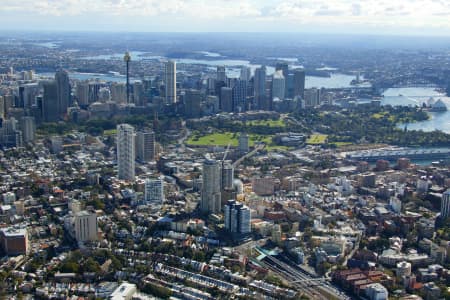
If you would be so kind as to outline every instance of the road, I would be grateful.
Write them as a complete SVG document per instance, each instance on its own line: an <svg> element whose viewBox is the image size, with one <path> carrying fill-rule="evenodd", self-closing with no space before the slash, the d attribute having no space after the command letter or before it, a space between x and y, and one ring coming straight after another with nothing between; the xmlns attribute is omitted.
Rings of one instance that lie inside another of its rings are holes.
<svg viewBox="0 0 450 300"><path fill-rule="evenodd" d="M243 160L254 155L254 154L263 149L264 149L265 145L266 144L257 144L254 149L237 160L233 163L233 167L235 168L241 164Z"/></svg>
<svg viewBox="0 0 450 300"><path fill-rule="evenodd" d="M359 251L359 247L361 239L363 233L361 232L360 231L357 237L354 247L350 253L346 256L342 264L343 267L347 266L347 263L348 259L352 258L356 252L358 249Z"/></svg>
<svg viewBox="0 0 450 300"><path fill-rule="evenodd" d="M181 148L183 152L185 147L185 142L188 138L190 136L191 132L188 128L185 128L185 132L183 136L177 140L177 144L180 145L180 150Z"/></svg>
<svg viewBox="0 0 450 300"><path fill-rule="evenodd" d="M183 136L179 139L178 138L178 143L180 144L184 144L184 141L190 136L191 132L188 128L185 128L185 132Z"/></svg>

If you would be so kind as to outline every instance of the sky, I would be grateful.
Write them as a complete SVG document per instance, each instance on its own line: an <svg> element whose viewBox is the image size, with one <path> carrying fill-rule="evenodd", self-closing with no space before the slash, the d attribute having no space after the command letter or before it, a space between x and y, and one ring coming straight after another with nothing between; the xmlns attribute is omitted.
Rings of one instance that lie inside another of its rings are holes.
<svg viewBox="0 0 450 300"><path fill-rule="evenodd" d="M3 30L47 30L80 31L126 31L149 32L310 32L425 35L450 35L450 0L0 0L0 15Z"/></svg>

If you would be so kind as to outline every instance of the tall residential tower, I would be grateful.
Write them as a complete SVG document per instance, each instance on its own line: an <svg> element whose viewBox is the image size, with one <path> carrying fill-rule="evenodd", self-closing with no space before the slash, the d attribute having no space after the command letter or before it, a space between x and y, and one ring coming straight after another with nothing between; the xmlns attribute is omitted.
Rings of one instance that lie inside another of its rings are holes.
<svg viewBox="0 0 450 300"><path fill-rule="evenodd" d="M137 147L136 151L137 159L142 162L146 162L153 161L155 158L155 134L152 130L148 129L144 129L140 131L138 131L136 138L136 147Z"/></svg>
<svg viewBox="0 0 450 300"><path fill-rule="evenodd" d="M247 234L251 232L251 212L249 208L241 203L237 202L234 200L229 200L224 208L224 218L225 228L232 233L243 234Z"/></svg>
<svg viewBox="0 0 450 300"><path fill-rule="evenodd" d="M208 159L203 162L203 181L202 186L200 207L202 212L207 213L219 213L221 210L221 169L220 162L215 160Z"/></svg>
<svg viewBox="0 0 450 300"><path fill-rule="evenodd" d="M177 99L176 80L176 62L174 61L167 61L165 64L165 96L166 104L172 104L176 103Z"/></svg>
<svg viewBox="0 0 450 300"><path fill-rule="evenodd" d="M130 125L126 124L119 124L117 127L117 152L118 174L118 178L122 180L129 180L131 181L135 179L135 132L134 128Z"/></svg>
<svg viewBox="0 0 450 300"><path fill-rule="evenodd" d="M162 204L164 200L164 183L163 178L160 177L156 178L152 178L146 179L145 184L145 202L148 204Z"/></svg>

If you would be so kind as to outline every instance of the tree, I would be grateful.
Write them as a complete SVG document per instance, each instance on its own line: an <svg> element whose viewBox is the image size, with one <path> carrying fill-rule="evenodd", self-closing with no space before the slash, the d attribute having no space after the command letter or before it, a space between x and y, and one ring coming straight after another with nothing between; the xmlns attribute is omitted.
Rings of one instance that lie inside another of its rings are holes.
<svg viewBox="0 0 450 300"><path fill-rule="evenodd" d="M193 256L194 260L202 262L206 261L205 260L205 253L202 251L196 251Z"/></svg>
<svg viewBox="0 0 450 300"><path fill-rule="evenodd" d="M76 262L70 261L65 261L61 266L60 271L63 273L78 273L79 271L79 266Z"/></svg>
<svg viewBox="0 0 450 300"><path fill-rule="evenodd" d="M172 295L172 291L162 286L150 283L146 284L145 284L142 289L143 292L146 293L153 295L160 298L167 299L171 297Z"/></svg>
<svg viewBox="0 0 450 300"><path fill-rule="evenodd" d="M278 276L274 275L267 275L265 279L268 282L275 285L280 286L282 285L282 281Z"/></svg>
<svg viewBox="0 0 450 300"><path fill-rule="evenodd" d="M100 271L100 266L98 262L91 257L90 257L84 262L83 267L83 271L86 272L92 272L99 273Z"/></svg>
<svg viewBox="0 0 450 300"><path fill-rule="evenodd" d="M375 251L381 251L389 247L389 240L386 238L379 237L378 239L372 240L367 244L367 248L370 250Z"/></svg>

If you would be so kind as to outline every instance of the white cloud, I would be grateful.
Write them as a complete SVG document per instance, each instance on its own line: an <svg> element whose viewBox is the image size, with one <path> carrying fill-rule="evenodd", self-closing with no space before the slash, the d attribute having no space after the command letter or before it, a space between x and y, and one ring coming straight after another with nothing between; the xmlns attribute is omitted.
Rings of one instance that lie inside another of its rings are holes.
<svg viewBox="0 0 450 300"><path fill-rule="evenodd" d="M420 27L424 26L431 27L445 27L450 28L450 23L446 18L450 12L450 1L418 0L383 0L373 1L367 0L361 1L339 0L286 0L278 3L274 8L272 15L287 19L293 22L317 24L350 24L376 26L405 26Z"/></svg>
<svg viewBox="0 0 450 300"><path fill-rule="evenodd" d="M184 16L200 18L225 17L256 16L260 15L260 11L253 1L201 0L33 0L26 0L20 1L14 0L2 0L2 11L11 11L35 13L46 15L64 16L65 15L78 15L88 13L95 13L104 15L145 16L151 16L177 14Z"/></svg>
<svg viewBox="0 0 450 300"><path fill-rule="evenodd" d="M222 26L226 29L227 21L232 19L233 24L244 23L257 29L270 28L274 23L281 31L285 26L288 31L291 25L303 24L333 27L339 26L390 27L419 28L444 28L450 31L450 23L447 19L450 15L450 0L1 0L0 16L26 20L31 15L48 16L48 22L52 22L52 17L62 17L66 16L75 17L97 16L110 19L113 24L115 17L128 18L139 17L143 19L147 18L150 23L153 18L164 22L166 16L170 16L180 21L189 30L190 23L215 21L222 22Z"/></svg>

